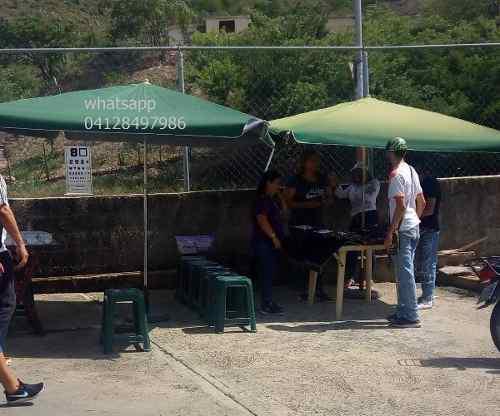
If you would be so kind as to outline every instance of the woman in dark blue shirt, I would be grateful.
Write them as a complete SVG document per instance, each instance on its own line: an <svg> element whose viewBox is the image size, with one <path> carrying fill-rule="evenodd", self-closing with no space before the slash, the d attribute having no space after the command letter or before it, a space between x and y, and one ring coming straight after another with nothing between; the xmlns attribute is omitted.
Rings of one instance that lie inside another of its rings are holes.
<svg viewBox="0 0 500 416"><path fill-rule="evenodd" d="M275 171L268 171L263 176L258 186L256 199L253 212L253 246L257 264L257 269L261 285L262 296L261 307L261 313L279 314L283 312L283 308L273 301L272 292L273 277L277 271L280 253L284 236L284 229L283 212L285 205L280 191L282 186L281 179L281 175Z"/></svg>

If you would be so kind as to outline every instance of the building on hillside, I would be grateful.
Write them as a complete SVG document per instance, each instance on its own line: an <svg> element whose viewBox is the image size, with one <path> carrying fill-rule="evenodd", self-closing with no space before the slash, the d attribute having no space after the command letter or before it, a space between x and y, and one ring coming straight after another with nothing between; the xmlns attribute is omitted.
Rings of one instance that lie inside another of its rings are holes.
<svg viewBox="0 0 500 416"><path fill-rule="evenodd" d="M210 16L205 19L205 28L206 32L219 32L224 31L227 33L238 33L243 31L247 29L250 23L250 16L239 15L241 16Z"/></svg>
<svg viewBox="0 0 500 416"><path fill-rule="evenodd" d="M197 31L214 32L239 33L247 29L251 21L250 16L246 15L233 16L229 15L219 16L209 16L204 19L204 24L200 25L191 25L184 31L177 25L169 26L168 31L169 40L171 45L178 45L189 44L193 33ZM371 0L365 5L366 10L380 6L388 6L397 13L403 15L417 15L422 0ZM326 27L328 32L337 33L341 33L351 30L354 26L354 17L351 13L346 15L333 15L328 18Z"/></svg>

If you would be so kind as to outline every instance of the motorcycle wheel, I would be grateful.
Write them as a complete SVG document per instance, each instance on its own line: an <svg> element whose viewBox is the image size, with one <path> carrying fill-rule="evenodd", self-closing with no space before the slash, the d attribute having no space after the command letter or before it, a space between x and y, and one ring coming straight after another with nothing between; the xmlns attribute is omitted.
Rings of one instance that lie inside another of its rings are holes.
<svg viewBox="0 0 500 416"><path fill-rule="evenodd" d="M490 320L490 330L493 341L498 350L500 351L500 302L497 302L497 303L493 309L492 312Z"/></svg>

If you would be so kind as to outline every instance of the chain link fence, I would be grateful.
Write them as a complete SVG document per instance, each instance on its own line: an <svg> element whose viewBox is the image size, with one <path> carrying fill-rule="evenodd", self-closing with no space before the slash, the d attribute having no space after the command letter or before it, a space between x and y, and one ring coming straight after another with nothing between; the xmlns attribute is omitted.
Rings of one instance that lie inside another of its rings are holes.
<svg viewBox="0 0 500 416"><path fill-rule="evenodd" d="M230 49L226 50L209 49L183 51L186 92L267 120L278 118L333 105L354 98L353 51L304 49L289 50ZM129 83L147 81L168 88L176 88L180 84L179 55L176 51L163 52L133 52L82 54L74 53L55 58L51 55L46 56L44 62L61 65L64 69L59 78L47 79L40 85L40 63L28 56L0 55L0 73L4 87L0 95L0 101L8 101L21 96L25 98L83 89L90 89ZM0 133L0 167L4 175L11 179L10 190L13 196L58 196L65 194L64 161L64 145L69 143L62 135L54 140L15 137ZM234 189L254 187L263 171L270 155L270 149L263 144L246 147L191 148L190 153L191 190ZM92 143L94 186L95 194L126 194L142 192L143 146L124 143ZM500 174L500 154L413 152L409 157L411 161L428 168L438 177L489 175ZM149 192L175 192L183 190L183 147L164 146L150 146L148 163L149 171ZM335 146L316 146L325 173L334 172L341 177L347 175L355 160L355 148ZM279 138L271 166L285 174L294 173L305 146ZM372 162L375 175L382 179L386 177L386 165L383 151L374 149ZM386 53L372 51L370 58L376 63L378 54ZM371 75L374 85L378 85L376 71L372 70Z"/></svg>

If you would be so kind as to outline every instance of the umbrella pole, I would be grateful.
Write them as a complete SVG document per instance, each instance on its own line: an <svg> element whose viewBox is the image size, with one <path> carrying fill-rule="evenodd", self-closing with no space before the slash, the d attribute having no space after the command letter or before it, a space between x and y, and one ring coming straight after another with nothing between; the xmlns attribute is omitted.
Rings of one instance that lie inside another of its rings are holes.
<svg viewBox="0 0 500 416"><path fill-rule="evenodd" d="M143 228L144 236L143 281L143 286L145 301L146 312L148 321L150 323L165 321L169 319L169 315L153 316L151 313L151 306L148 276L148 251L149 243L148 232L149 228L148 213L148 159L148 147L147 138L144 138L143 163L144 168L143 177Z"/></svg>
<svg viewBox="0 0 500 416"><path fill-rule="evenodd" d="M144 166L143 175L143 222L144 244L143 251L144 255L143 260L143 285L147 315L150 316L150 304L148 284L148 195L147 182L148 184L147 165L148 156L147 147L147 139L145 136L143 144L144 147L143 152L143 168Z"/></svg>

